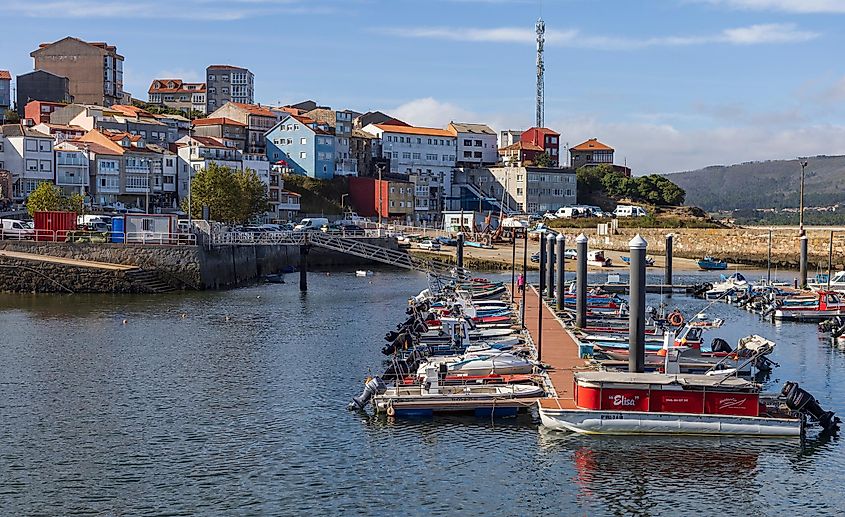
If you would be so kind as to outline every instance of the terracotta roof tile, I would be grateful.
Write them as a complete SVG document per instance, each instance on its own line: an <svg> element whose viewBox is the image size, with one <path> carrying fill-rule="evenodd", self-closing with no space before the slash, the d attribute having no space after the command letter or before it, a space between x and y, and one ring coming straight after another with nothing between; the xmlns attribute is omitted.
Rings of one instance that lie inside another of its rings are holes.
<svg viewBox="0 0 845 517"><path fill-rule="evenodd" d="M229 118L221 117L216 117L214 118L205 118L197 119L193 120L193 125L196 126L224 125L230 125L244 127L247 125Z"/></svg>
<svg viewBox="0 0 845 517"><path fill-rule="evenodd" d="M11 75L9 71L5 70L0 70L0 80L11 80Z"/></svg>
<svg viewBox="0 0 845 517"><path fill-rule="evenodd" d="M580 151L601 150L607 150L611 151L615 150L611 147L598 141L595 137L577 145L570 148L570 150Z"/></svg>
<svg viewBox="0 0 845 517"><path fill-rule="evenodd" d="M440 136L454 138L454 134L448 130L444 129L407 126L400 126L384 124L375 124L375 126L385 132L416 135L435 136Z"/></svg>

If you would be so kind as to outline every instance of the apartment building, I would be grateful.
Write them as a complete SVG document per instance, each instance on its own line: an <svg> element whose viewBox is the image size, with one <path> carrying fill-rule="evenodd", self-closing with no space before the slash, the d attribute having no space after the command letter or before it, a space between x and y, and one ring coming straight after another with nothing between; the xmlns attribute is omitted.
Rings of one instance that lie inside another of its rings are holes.
<svg viewBox="0 0 845 517"><path fill-rule="evenodd" d="M414 185L411 181L397 177L389 177L380 179L369 177L349 178L350 201L356 212L363 217L372 217L381 215L382 218L397 219L404 223L412 221L415 212L414 207Z"/></svg>
<svg viewBox="0 0 845 517"><path fill-rule="evenodd" d="M5 111L11 108L11 75L9 71L5 70L0 70L0 121L4 120Z"/></svg>
<svg viewBox="0 0 845 517"><path fill-rule="evenodd" d="M548 155L551 159L553 166L558 166L560 162L560 134L550 129L546 128L533 127L523 132L520 138L520 142L542 148L543 152Z"/></svg>
<svg viewBox="0 0 845 517"><path fill-rule="evenodd" d="M415 184L415 220L420 221L438 221L443 207L445 194L451 190L451 175L456 163L456 137L451 131L444 129L382 124L370 124L363 130L379 137L382 147L382 156L390 159L390 172L408 175Z"/></svg>
<svg viewBox="0 0 845 517"><path fill-rule="evenodd" d="M147 143L146 139L140 135L121 131L95 129L90 131L80 139L73 141L76 145L87 145L89 154L97 165L90 167L91 177L91 194L97 204L112 205L117 202L149 212L155 207L163 205L164 159L172 155L162 147Z"/></svg>
<svg viewBox="0 0 845 517"><path fill-rule="evenodd" d="M10 172L12 179L12 198L17 201L22 201L43 182L54 182L54 169L53 137L20 124L8 124L0 126L0 170L6 170Z"/></svg>
<svg viewBox="0 0 845 517"><path fill-rule="evenodd" d="M624 165L614 165L614 157L615 149L597 140L597 138L592 138L569 149L571 166L576 169L582 167L593 167L601 165L608 165L612 167L614 171L630 176L631 174L631 169Z"/></svg>
<svg viewBox="0 0 845 517"><path fill-rule="evenodd" d="M78 126L88 130L107 130L128 133L141 136L145 142L163 146L175 140L177 134L172 132L169 126L154 115L134 106L120 105L114 105L108 108L95 105L72 104L53 111L50 118L51 123Z"/></svg>
<svg viewBox="0 0 845 517"><path fill-rule="evenodd" d="M254 104L254 75L249 69L228 65L212 65L206 68L206 100L207 104L205 112L210 114L224 105L228 102L243 104Z"/></svg>
<svg viewBox="0 0 845 517"><path fill-rule="evenodd" d="M279 111L274 111L265 106L232 102L228 102L207 116L210 118L225 118L239 122L246 126L246 138L244 151L253 154L266 154L265 134L284 116L289 114Z"/></svg>
<svg viewBox="0 0 845 517"><path fill-rule="evenodd" d="M381 142L379 138L372 134L359 129L353 129L350 138L350 158L356 161L356 169L359 176L371 177L377 174L376 164L380 163L385 171L390 170L389 161L382 158Z"/></svg>
<svg viewBox="0 0 845 517"><path fill-rule="evenodd" d="M455 137L457 146L456 167L479 167L487 165L495 165L498 161L498 145L496 133L488 126L483 124L463 123L450 122L447 128Z"/></svg>
<svg viewBox="0 0 845 517"><path fill-rule="evenodd" d="M468 178L468 182L479 186L481 190L497 200L504 199L506 205L516 211L528 213L554 211L562 206L575 204L577 200L577 181L575 168L565 168L509 167L505 166L474 170L469 173L474 177Z"/></svg>
<svg viewBox="0 0 845 517"><path fill-rule="evenodd" d="M333 130L335 137L335 175L342 176L353 176L358 175L358 161L352 156L351 147L353 112L347 110L341 111L335 111L329 108L317 108L304 113L305 117L315 120L319 124L328 126Z"/></svg>
<svg viewBox="0 0 845 517"><path fill-rule="evenodd" d="M331 179L335 174L335 136L328 125L319 123L313 119L304 116L288 114L266 134L267 156L276 169L283 173L304 175L320 179Z"/></svg>
<svg viewBox="0 0 845 517"><path fill-rule="evenodd" d="M185 82L180 79L154 79L148 90L148 103L180 110L186 113L194 112L205 113L207 108L206 83L195 83Z"/></svg>
<svg viewBox="0 0 845 517"><path fill-rule="evenodd" d="M47 122L43 123L35 124L32 128L42 133L52 136L56 144L70 140L74 140L83 136L88 131L79 126L54 124Z"/></svg>
<svg viewBox="0 0 845 517"><path fill-rule="evenodd" d="M521 136L524 131L520 130L504 130L500 132L499 137L498 148L505 148L511 146L516 143L520 141Z"/></svg>
<svg viewBox="0 0 845 517"><path fill-rule="evenodd" d="M90 189L90 162L91 154L85 144L68 141L64 141L54 145L56 167L55 184L66 196L75 193L82 195L86 195Z"/></svg>
<svg viewBox="0 0 845 517"><path fill-rule="evenodd" d="M69 80L69 92L75 102L108 106L121 103L123 99L123 56L117 53L116 47L103 42L94 42L90 43L74 37L67 37L52 43L42 43L37 50L30 53L34 60L34 69L46 71Z"/></svg>
<svg viewBox="0 0 845 517"><path fill-rule="evenodd" d="M44 70L37 70L24 74L18 75L16 79L16 103L18 114L27 118L33 118L25 114L26 107L30 102L39 101L48 105L66 105L72 102L72 97L70 93L70 83L67 77L57 75Z"/></svg>
<svg viewBox="0 0 845 517"><path fill-rule="evenodd" d="M68 105L64 103L41 101L30 101L23 107L23 114L24 118L30 120L33 124L50 123L53 112Z"/></svg>
<svg viewBox="0 0 845 517"><path fill-rule="evenodd" d="M216 138L222 141L225 146L242 151L246 151L246 132L247 128L246 124L224 117L196 119L193 122L193 134L199 136L204 136Z"/></svg>

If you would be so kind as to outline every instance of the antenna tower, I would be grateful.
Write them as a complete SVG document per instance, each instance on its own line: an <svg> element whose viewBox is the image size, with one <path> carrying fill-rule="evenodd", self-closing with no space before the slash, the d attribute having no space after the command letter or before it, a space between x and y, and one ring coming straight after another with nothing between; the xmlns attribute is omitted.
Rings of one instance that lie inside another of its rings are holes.
<svg viewBox="0 0 845 517"><path fill-rule="evenodd" d="M544 59L543 61L545 24L541 17L536 23L537 47L537 54L536 63L537 67L536 74L536 127L544 127Z"/></svg>

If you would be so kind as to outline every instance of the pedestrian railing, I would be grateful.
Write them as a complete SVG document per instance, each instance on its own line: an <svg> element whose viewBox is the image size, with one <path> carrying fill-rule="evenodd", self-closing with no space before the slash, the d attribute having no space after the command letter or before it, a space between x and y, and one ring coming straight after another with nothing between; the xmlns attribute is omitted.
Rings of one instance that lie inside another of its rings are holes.
<svg viewBox="0 0 845 517"><path fill-rule="evenodd" d="M136 244L167 245L196 245L196 237L193 233L151 232L115 232L111 231L105 232L78 230L51 230L37 229L8 231L0 229L0 239L16 241L89 243Z"/></svg>

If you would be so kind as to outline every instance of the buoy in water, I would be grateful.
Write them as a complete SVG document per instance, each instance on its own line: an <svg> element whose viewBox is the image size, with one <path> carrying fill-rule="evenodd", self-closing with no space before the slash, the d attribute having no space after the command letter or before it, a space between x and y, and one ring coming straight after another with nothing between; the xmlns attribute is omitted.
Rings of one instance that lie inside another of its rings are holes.
<svg viewBox="0 0 845 517"><path fill-rule="evenodd" d="M186 313L182 313L181 316L182 319L184 319L188 316L187 315Z"/></svg>
<svg viewBox="0 0 845 517"><path fill-rule="evenodd" d="M122 324L125 325L129 322L128 321L127 319L123 319Z"/></svg>

